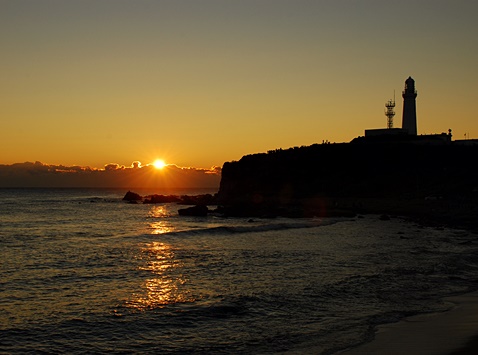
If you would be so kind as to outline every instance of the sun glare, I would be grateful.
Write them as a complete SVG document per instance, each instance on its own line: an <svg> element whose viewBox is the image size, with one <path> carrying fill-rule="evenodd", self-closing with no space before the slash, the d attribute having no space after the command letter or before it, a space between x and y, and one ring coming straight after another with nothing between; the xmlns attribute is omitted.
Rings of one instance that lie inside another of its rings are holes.
<svg viewBox="0 0 478 355"><path fill-rule="evenodd" d="M154 161L153 166L157 169L163 169L166 165L166 164L163 160L159 160L159 159Z"/></svg>

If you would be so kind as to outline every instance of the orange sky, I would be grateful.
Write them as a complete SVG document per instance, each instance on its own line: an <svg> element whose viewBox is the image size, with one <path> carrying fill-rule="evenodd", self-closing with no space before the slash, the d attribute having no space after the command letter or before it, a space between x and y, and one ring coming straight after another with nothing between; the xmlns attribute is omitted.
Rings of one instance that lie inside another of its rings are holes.
<svg viewBox="0 0 478 355"><path fill-rule="evenodd" d="M473 104L478 94L478 49L476 45L478 2L466 0L408 0L398 1L376 0L294 0L243 0L239 1L215 0L154 1L148 0L2 0L0 8L0 40L2 51L0 58L0 165L39 161L45 164L102 168L110 162L128 166L135 160L147 165L159 157L175 165L211 168L252 153L329 141L344 142L363 134L364 129L385 127L384 104L396 92L396 128L401 126L402 91L405 79L410 75L416 80L418 133L440 133L452 128L455 139L478 137L478 122Z"/></svg>
<svg viewBox="0 0 478 355"><path fill-rule="evenodd" d="M77 166L54 165L37 162L28 162L8 165L0 164L0 187L74 187L97 188L116 188L133 189L144 188L164 191L181 188L207 188L218 189L222 170L218 166L210 169L184 168L173 165L168 165L158 168L153 165L142 166L139 162L135 162L130 166L123 166L116 164L109 164L101 169Z"/></svg>

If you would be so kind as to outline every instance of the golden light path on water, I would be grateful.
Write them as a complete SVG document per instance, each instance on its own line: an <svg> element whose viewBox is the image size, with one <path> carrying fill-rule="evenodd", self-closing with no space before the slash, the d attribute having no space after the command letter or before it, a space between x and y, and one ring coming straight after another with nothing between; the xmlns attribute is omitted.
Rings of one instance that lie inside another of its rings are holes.
<svg viewBox="0 0 478 355"><path fill-rule="evenodd" d="M127 302L127 306L141 311L161 308L167 305L178 303L193 302L194 298L182 286L187 282L187 278L181 273L182 265L180 261L176 259L175 254L170 245L160 242L151 242L141 248L141 254L140 258L145 261L145 265L139 267L140 270L149 271L152 275L145 280L141 286L141 292L132 295L132 299Z"/></svg>
<svg viewBox="0 0 478 355"><path fill-rule="evenodd" d="M170 216L170 212L163 206L153 206L150 211L148 215L152 218L159 219L157 218L163 219L152 223L151 222L150 227L152 230L151 234L156 234L154 235L162 234L174 231L174 228L170 225L172 224L163 218Z"/></svg>
<svg viewBox="0 0 478 355"><path fill-rule="evenodd" d="M187 277L182 272L183 268L183 264L177 257L172 247L168 243L156 241L153 241L140 246L139 254L137 258L144 262L139 265L139 270L150 272L151 276L146 279L140 286L140 292L133 294L130 300L126 302L126 306L142 311L165 307L167 305L178 303L193 302L194 298L190 294L184 286L187 281ZM153 222L149 224L152 235L160 235L175 230L168 221L164 220L164 217L168 217L171 213L163 206L153 206L149 212L148 216L155 219L160 218L163 220Z"/></svg>

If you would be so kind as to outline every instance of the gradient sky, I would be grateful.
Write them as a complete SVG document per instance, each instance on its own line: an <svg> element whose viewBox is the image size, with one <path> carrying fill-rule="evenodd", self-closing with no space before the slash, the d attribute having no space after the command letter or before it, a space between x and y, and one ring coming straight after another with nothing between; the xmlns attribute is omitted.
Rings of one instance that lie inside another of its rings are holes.
<svg viewBox="0 0 478 355"><path fill-rule="evenodd" d="M451 127L455 139L463 139L466 132L470 138L478 138L478 119L473 103L478 96L478 20L478 2L467 0L326 0L169 0L0 0L0 153L0 165L28 161L102 168L107 163L130 165L134 160L146 164L160 158L179 166L209 167L240 158L246 154L323 142L345 142L363 134L364 129L385 127L384 104L396 92L395 128L401 126L402 92L407 76L416 80L418 130L420 134L445 132Z"/></svg>

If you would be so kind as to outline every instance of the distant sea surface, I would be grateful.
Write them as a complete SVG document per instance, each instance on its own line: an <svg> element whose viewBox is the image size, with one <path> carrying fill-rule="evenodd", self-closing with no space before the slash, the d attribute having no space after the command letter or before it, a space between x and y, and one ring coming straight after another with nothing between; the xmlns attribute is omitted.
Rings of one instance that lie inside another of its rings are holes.
<svg viewBox="0 0 478 355"><path fill-rule="evenodd" d="M0 189L0 353L160 353L231 353L238 354L277 353L331 353L371 340L375 325L395 321L412 314L445 310L450 306L441 301L441 297L474 290L478 280L478 242L476 236L465 231L424 227L396 218L384 222L374 215L331 219L261 219L209 217L178 217L178 204L138 205L121 202L126 190L84 189ZM214 191L150 191L167 194L201 194Z"/></svg>

